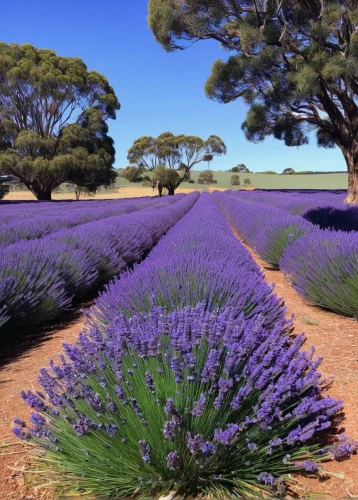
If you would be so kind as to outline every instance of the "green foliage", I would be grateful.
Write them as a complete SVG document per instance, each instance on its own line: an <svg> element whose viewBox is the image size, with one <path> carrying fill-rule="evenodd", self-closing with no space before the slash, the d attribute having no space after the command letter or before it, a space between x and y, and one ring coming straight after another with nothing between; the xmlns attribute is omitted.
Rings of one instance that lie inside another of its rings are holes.
<svg viewBox="0 0 358 500"><path fill-rule="evenodd" d="M170 169L164 166L160 166L154 170L152 175L153 181L156 180L157 184L162 186L163 188L167 189L169 194L173 194L180 180L180 175L177 170Z"/></svg>
<svg viewBox="0 0 358 500"><path fill-rule="evenodd" d="M220 137L212 135L205 141L199 137L182 135L174 136L171 132L166 132L155 138L147 136L142 137L136 140L133 145L128 151L128 159L131 165L135 165L139 168L151 172L155 172L158 168L163 166L175 172L178 175L170 174L170 182L168 179L168 175L163 169L159 170L160 176L165 177L165 184L170 193L174 192L181 183L190 180L190 170L196 165L204 161L210 161L215 157L226 153L226 146ZM165 185L158 180L158 187ZM155 174L157 179L159 174Z"/></svg>
<svg viewBox="0 0 358 500"><path fill-rule="evenodd" d="M0 180L0 199L3 199L6 194L8 194L8 193L10 189L9 185L4 185Z"/></svg>
<svg viewBox="0 0 358 500"><path fill-rule="evenodd" d="M236 173L250 173L249 169L247 168L245 164L239 164L228 171Z"/></svg>
<svg viewBox="0 0 358 500"><path fill-rule="evenodd" d="M274 267L279 268L281 258L285 250L297 240L308 234L312 230L310 224L306 224L306 221L297 216L297 220L295 223L285 222L281 220L274 221L262 230L257 236L255 244L255 250L260 257Z"/></svg>
<svg viewBox="0 0 358 500"><path fill-rule="evenodd" d="M268 170L269 171L265 171L261 173L264 174L272 174L270 175L275 174L277 175L277 172Z"/></svg>
<svg viewBox="0 0 358 500"><path fill-rule="evenodd" d="M240 432L232 444L224 446L216 443L214 456L199 452L192 454L187 446L188 432L193 436L202 436L207 439L213 439L215 428L225 429L234 422L244 421L245 415L249 422L253 407L260 404L258 390L252 390L238 410L229 407L236 391L229 391L224 404L216 410L214 403L217 392L217 381L227 379L224 367L225 348L221 354L221 365L215 379L206 383L198 381L184 384L177 382L170 363L179 354L168 346L168 340L164 335L161 339L162 352L158 355L142 357L130 349L121 359L121 371L129 376L130 383L120 385L121 393L119 397L115 367L103 354L103 368L96 367L96 374L84 377L82 384L86 391L97 395L97 403L102 409L99 414L86 399L69 396L70 401L83 416L82 422L88 421L88 430L78 435L71 421L76 415L69 406L50 417L47 427L56 443L58 451L52 446L33 468L39 482L46 480L55 485L58 493L68 494L77 491L95 498L126 498L140 493L142 498L152 497L156 498L173 490L181 492L188 498L205 491L209 497L231 498L234 490L234 498L267 498L273 494L273 490L257 477L264 470L281 477L281 491L285 490L283 483L286 473L303 470L302 460L312 459L319 464L329 459L328 450L319 455L317 445L302 445L291 451L285 444L272 446L270 460L267 459L268 443L287 432L295 423L295 418L287 419L282 424L260 430L258 425ZM193 352L194 367L185 369L184 374L201 373L210 352L209 344L203 339ZM205 412L199 416L195 416L194 403L205 393ZM180 461L173 471L168 468L167 456L177 450ZM174 422L174 438L168 439L162 433L168 420ZM166 403L172 399L177 416L172 417L165 412ZM139 442L149 446L148 458L144 460L141 456ZM244 378L242 372L246 364L241 361L236 377ZM145 384L149 374L152 389ZM94 428L101 424L102 430ZM255 441L250 450L250 441ZM292 403L297 407L298 400Z"/></svg>
<svg viewBox="0 0 358 500"><path fill-rule="evenodd" d="M187 182L190 184L195 184L195 181L193 179L189 179Z"/></svg>
<svg viewBox="0 0 358 500"><path fill-rule="evenodd" d="M247 185L251 185L251 180L249 178L245 178L244 181L244 185L249 186Z"/></svg>
<svg viewBox="0 0 358 500"><path fill-rule="evenodd" d="M37 49L29 44L21 45L0 43L0 168L2 172L15 176L22 182L40 199L51 199L51 191L65 181L80 184L91 190L101 185L108 186L115 180L117 174L112 170L115 152L112 139L108 135L107 119L115 119L116 113L120 106L113 90L104 76L94 71L89 71L81 59L61 57L51 50Z"/></svg>
<svg viewBox="0 0 358 500"><path fill-rule="evenodd" d="M198 178L198 183L206 185L215 184L217 183L217 180L214 179L214 175L212 171L204 171L202 172L201 172Z"/></svg>
<svg viewBox="0 0 358 500"><path fill-rule="evenodd" d="M230 184L233 186L240 186L240 176L238 175L233 175L230 180Z"/></svg>
<svg viewBox="0 0 358 500"><path fill-rule="evenodd" d="M282 175L291 175L295 174L295 173L294 169L290 168L287 168L283 170Z"/></svg>
<svg viewBox="0 0 358 500"><path fill-rule="evenodd" d="M143 180L143 175L144 169L140 167L132 166L128 166L122 171L121 172L121 176L125 179L129 181L135 183L144 181Z"/></svg>
<svg viewBox="0 0 358 500"><path fill-rule="evenodd" d="M358 6L356 1L347 0L313 1L288 0L283 2L244 0L215 0L211 2L204 0L149 0L148 23L157 41L168 51L181 49L201 40L213 39L220 42L222 48L231 52L229 59L215 61L205 87L205 92L209 98L225 103L241 98L250 107L242 127L247 139L254 142L263 141L269 134L289 146L307 145L309 133L316 130L318 146L328 148L338 145L343 152L351 179L350 183L351 199L358 195L354 195L354 179L358 174L358 122L356 118L358 111Z"/></svg>

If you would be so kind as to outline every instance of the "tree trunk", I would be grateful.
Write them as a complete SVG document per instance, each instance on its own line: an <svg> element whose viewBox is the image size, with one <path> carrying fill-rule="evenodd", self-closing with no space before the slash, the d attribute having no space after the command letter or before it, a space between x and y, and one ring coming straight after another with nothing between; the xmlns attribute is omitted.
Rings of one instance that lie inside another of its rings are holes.
<svg viewBox="0 0 358 500"><path fill-rule="evenodd" d="M42 201L50 201L52 200L51 193L52 195L51 191L44 191L36 192L38 191L32 193L36 194L35 195L37 199L37 200Z"/></svg>
<svg viewBox="0 0 358 500"><path fill-rule="evenodd" d="M168 189L168 195L174 195L175 193L175 188L171 187L169 188Z"/></svg>
<svg viewBox="0 0 358 500"><path fill-rule="evenodd" d="M358 204L358 158L355 157L358 155L355 155L349 152L349 153L344 154L346 160L349 178L348 181L348 192L347 197L345 201L348 204Z"/></svg>
<svg viewBox="0 0 358 500"><path fill-rule="evenodd" d="M159 196L162 197L163 189L163 185L160 183L158 183L158 188Z"/></svg>

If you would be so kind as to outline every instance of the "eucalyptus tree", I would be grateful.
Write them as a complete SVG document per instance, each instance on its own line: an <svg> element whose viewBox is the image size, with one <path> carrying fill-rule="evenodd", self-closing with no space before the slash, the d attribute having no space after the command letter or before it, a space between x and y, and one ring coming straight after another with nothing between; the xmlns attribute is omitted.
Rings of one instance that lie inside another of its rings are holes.
<svg viewBox="0 0 358 500"><path fill-rule="evenodd" d="M104 76L94 71L89 71L81 59L57 56L54 51L46 49L38 49L28 44L21 45L0 43L0 169L2 173L15 176L40 200L51 200L51 191L64 182L71 182L82 186L91 190L101 185L108 186L115 180L116 174L113 168L115 152L112 139L108 135L107 119L114 119L120 106L113 89Z"/></svg>
<svg viewBox="0 0 358 500"><path fill-rule="evenodd" d="M173 195L175 191L183 181L187 180L191 169L196 165L213 157L226 154L226 148L225 144L221 138L215 135L210 135L207 141L195 136L180 135L176 136L169 132L166 132L155 138L147 136L137 139L128 151L128 159L130 163L136 165L139 170L143 168L151 172L163 166L170 170L176 171L177 175L170 174L165 174L170 181L166 187L170 195ZM161 168L159 171L162 177L164 177L164 172Z"/></svg>
<svg viewBox="0 0 358 500"><path fill-rule="evenodd" d="M287 146L300 146L308 143L310 131L316 132L318 146L328 148L338 146L343 153L349 174L348 203L358 203L358 0L149 0L149 25L159 43L168 51L183 49L200 40L213 39L219 42L223 48L232 52L227 61L217 60L214 64L205 88L208 97L225 104L241 97L249 107L246 119L242 126L247 139L258 143L269 135L284 141Z"/></svg>

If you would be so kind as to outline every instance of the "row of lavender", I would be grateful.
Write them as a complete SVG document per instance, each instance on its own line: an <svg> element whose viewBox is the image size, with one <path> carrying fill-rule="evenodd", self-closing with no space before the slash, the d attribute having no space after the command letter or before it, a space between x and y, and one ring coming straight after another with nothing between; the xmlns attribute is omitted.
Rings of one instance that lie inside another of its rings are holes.
<svg viewBox="0 0 358 500"><path fill-rule="evenodd" d="M358 317L358 233L338 231L322 230L300 216L291 215L287 212L274 206L258 202L250 202L246 201L247 196L237 192L220 193L216 192L214 196L236 230L246 243L250 245L260 257L275 267L282 269L296 290L310 302L338 313L354 317ZM274 201L276 195L271 193ZM263 196L269 198L269 193Z"/></svg>
<svg viewBox="0 0 358 500"><path fill-rule="evenodd" d="M135 212L92 221L69 228L59 229L41 238L30 240L22 240L10 245L3 246L1 250L0 287L0 327L6 327L23 324L36 324L53 318L70 307L74 299L84 294L96 285L108 281L122 271L126 266L139 261L142 257L159 239L163 234L191 208L198 198L199 193L193 193L187 196L167 197L148 208L138 205ZM120 215L121 211L119 206L116 210Z"/></svg>
<svg viewBox="0 0 358 500"><path fill-rule="evenodd" d="M254 190L256 191L240 192L239 196L242 200L258 203L263 203L283 210L293 215L298 215L302 216L307 220L323 229L328 229L346 231L358 231L358 208L354 206L350 206L345 204L346 191L318 191L314 192L308 191L266 191Z"/></svg>
<svg viewBox="0 0 358 500"><path fill-rule="evenodd" d="M59 203L61 204L41 203L40 209L38 206L4 205L0 206L0 247L23 240L37 239L56 232L62 229L70 228L98 220L105 219L110 217L122 215L153 206L159 206L162 204L174 203L184 195L179 195L174 199L169 201L150 198L106 201L100 202L96 201L91 203L83 202L78 205L74 203Z"/></svg>
<svg viewBox="0 0 358 500"><path fill-rule="evenodd" d="M215 497L255 498L283 495L294 473L318 474L324 461L348 456L356 448L343 436L334 445L320 445L323 434L327 440L343 404L322 394L326 384L318 371L321 359L314 359L314 349L303 352L304 335L291 338L291 323L285 319L285 310L248 252L232 233L229 223L211 196L205 192L188 213L166 235L143 262L108 286L88 315L88 324L75 345L64 344L65 352L60 364L50 363L51 368L41 370L39 381L43 392L24 391L21 396L34 410L29 423L16 419L15 434L46 450L33 465L33 484L54 484L62 495L80 491L94 498L123 497L167 494L171 491L187 496L204 494Z"/></svg>

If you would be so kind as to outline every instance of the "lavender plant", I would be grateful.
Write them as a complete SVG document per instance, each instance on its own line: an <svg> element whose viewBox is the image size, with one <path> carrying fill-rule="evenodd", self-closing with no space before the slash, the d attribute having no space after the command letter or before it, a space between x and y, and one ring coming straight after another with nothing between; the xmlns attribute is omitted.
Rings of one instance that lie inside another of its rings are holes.
<svg viewBox="0 0 358 500"><path fill-rule="evenodd" d="M200 194L196 192L184 197L168 197L168 201L160 199L156 206L141 210L141 212L107 218L64 229L35 240L21 240L14 244L1 247L2 265L0 271L0 277L3 282L0 287L0 308L1 314L0 327L11 326L27 323L40 323L55 317L69 307L74 296L79 297L99 282L107 281L117 275L128 265L140 260L145 252L149 250L167 230L179 220L195 203Z"/></svg>
<svg viewBox="0 0 358 500"><path fill-rule="evenodd" d="M297 240L312 231L314 226L300 217L289 216L288 216L275 220L271 219L269 223L256 236L254 248L259 256L274 267L279 268L280 260L287 246L292 245Z"/></svg>
<svg viewBox="0 0 358 500"><path fill-rule="evenodd" d="M335 206L327 206L313 209L306 211L303 217L313 224L320 227L320 229L330 229L338 231L345 231L349 232L358 230L358 210L356 206L344 206L340 203Z"/></svg>
<svg viewBox="0 0 358 500"><path fill-rule="evenodd" d="M251 203L241 200L240 197L227 195L216 191L214 194L215 199L239 234L257 253L260 257L276 267L279 267L279 261L286 247L313 229L313 225L299 217L292 216L280 209L259 203Z"/></svg>
<svg viewBox="0 0 358 500"><path fill-rule="evenodd" d="M92 314L99 321L109 326L116 320L117 312L121 311L128 315L147 314L152 310L153 304L165 307L168 311L184 305L194 306L200 302L205 303L207 310L223 309L231 306L236 315L245 314L248 318L262 313L268 328L285 315L285 310L281 305L281 301L272 292L272 287L267 284L262 273L251 257L249 253L234 235L227 220L209 193L203 193L195 205L167 234L140 265L134 267L133 271L123 273L120 279L113 281L96 302Z"/></svg>
<svg viewBox="0 0 358 500"><path fill-rule="evenodd" d="M331 231L315 230L310 234L298 240L291 246L287 247L280 261L280 266L298 293L314 304L344 315L358 317L358 233L354 232L349 233L338 231Z"/></svg>
<svg viewBox="0 0 358 500"><path fill-rule="evenodd" d="M325 385L318 371L321 359L315 359L313 347L309 352L301 351L305 336L301 335L292 340L285 332L287 326L283 319L271 330L265 330L263 318L258 316L250 320L235 317L230 309L220 312L208 312L202 304L169 312L156 306L148 316L128 318L120 313L114 326L103 331L96 325L81 335L76 345L65 345L66 354L58 366L51 361L51 370L42 369L39 379L43 392L24 391L22 397L33 410L29 424L16 418L17 427L13 430L18 437L33 441L41 450L33 469L33 484L55 484L58 494L75 493L100 497L165 494L172 490L187 496L201 493L214 496L252 498L263 496L283 495L293 473L318 474L326 460L348 456L356 447L345 438L335 444L327 446L320 445L320 435L330 429L342 407L342 402L321 395Z"/></svg>

